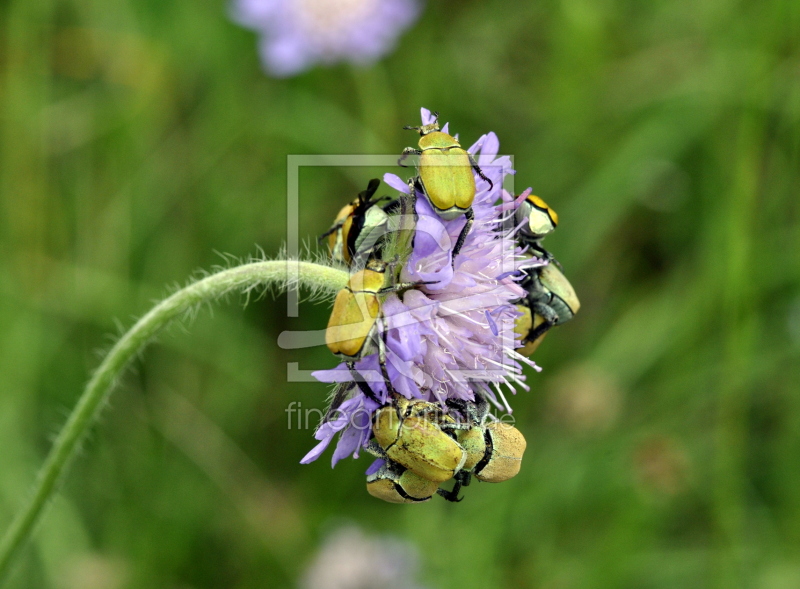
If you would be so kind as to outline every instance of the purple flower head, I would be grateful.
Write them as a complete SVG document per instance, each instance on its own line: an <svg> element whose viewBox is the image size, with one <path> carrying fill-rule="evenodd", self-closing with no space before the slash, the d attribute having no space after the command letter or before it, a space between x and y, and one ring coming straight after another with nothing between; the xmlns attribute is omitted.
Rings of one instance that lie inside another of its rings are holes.
<svg viewBox="0 0 800 589"><path fill-rule="evenodd" d="M502 189L503 177L513 173L508 156L497 157L499 142L494 132L483 136L469 149L492 184L475 175L477 192L473 203L474 223L452 266L452 250L466 221L464 216L446 222L433 210L426 197L418 191L415 201L416 220L412 251L400 274L401 282L417 284L414 288L386 295L382 307L383 320L378 322L378 336L385 341L387 374L393 389L402 396L444 404L449 399L474 401L477 392L507 411L511 411L501 386L515 392L515 386L526 388L521 363L536 364L514 351L520 344L514 329L518 314L515 303L526 294L518 283L520 268L544 265L544 261L524 256L514 237L515 228L507 229L509 215L513 215L515 198ZM316 459L338 432L340 436L332 462L357 452L369 439L371 431L368 417L379 405L354 387L354 395L339 407L336 418L324 423L314 435L321 442L301 461L306 463ZM382 404L391 402L377 353L373 353L356 362L355 367ZM314 372L314 377L323 382L350 382L354 378L344 363L333 369ZM409 194L407 182L392 174L385 174L384 181L399 191ZM422 109L423 125L431 120L429 111Z"/></svg>
<svg viewBox="0 0 800 589"><path fill-rule="evenodd" d="M260 33L260 52L263 64L275 76L281 77L295 75L317 63L330 64L341 61L363 64L375 61L393 49L399 35L415 21L421 11L417 0L234 0L232 18L243 26Z"/></svg>
<svg viewBox="0 0 800 589"><path fill-rule="evenodd" d="M419 556L417 550L410 544L396 537L368 534L351 523L329 534L302 576L299 585L303 589L356 589L370 587L380 587L386 589L422 589L415 579L419 570Z"/></svg>

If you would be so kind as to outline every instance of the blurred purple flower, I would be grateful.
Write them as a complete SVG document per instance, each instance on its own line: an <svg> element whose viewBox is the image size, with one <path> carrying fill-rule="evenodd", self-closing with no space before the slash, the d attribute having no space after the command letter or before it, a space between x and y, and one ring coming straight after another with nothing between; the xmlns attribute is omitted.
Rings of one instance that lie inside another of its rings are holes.
<svg viewBox="0 0 800 589"><path fill-rule="evenodd" d="M234 0L232 18L238 23L260 34L259 49L262 61L271 74L278 77L296 75L317 63L328 64L346 60L360 65L373 62L392 50L400 34L416 20L420 12L418 0Z"/></svg>
<svg viewBox="0 0 800 589"><path fill-rule="evenodd" d="M448 399L474 400L476 391L507 411L511 411L500 385L516 392L515 385L526 389L521 362L539 369L533 362L514 351L520 345L514 330L517 313L514 302L524 296L524 291L517 283L520 268L545 264L543 260L525 259L514 237L514 230L504 229L504 222L515 206L514 198L502 189L503 177L514 173L508 156L497 157L499 142L494 132L483 136L469 149L494 186L476 176L477 191L473 204L475 222L451 268L451 251L465 222L464 217L445 222L434 212L424 195L417 193L414 248L400 278L405 282L434 281L399 295L389 294L381 306L387 330L379 334L386 342L386 367L392 386L401 395L445 404ZM350 454L355 455L368 442L371 430L369 417L379 405L356 389L352 397L340 406L335 418L323 424L314 435L321 442L300 461L307 464L319 457L338 432L340 438L333 456L333 464ZM390 399L376 353L357 361L356 368L382 403L388 403ZM323 382L352 382L352 375L344 363L333 369L314 372L314 377ZM391 173L383 179L397 190L408 193L407 183ZM423 125L431 120L429 111L422 109Z"/></svg>
<svg viewBox="0 0 800 589"><path fill-rule="evenodd" d="M422 589L415 581L419 567L419 554L412 544L391 536L370 536L354 525L347 525L337 530L327 538L301 578L300 588L308 589Z"/></svg>

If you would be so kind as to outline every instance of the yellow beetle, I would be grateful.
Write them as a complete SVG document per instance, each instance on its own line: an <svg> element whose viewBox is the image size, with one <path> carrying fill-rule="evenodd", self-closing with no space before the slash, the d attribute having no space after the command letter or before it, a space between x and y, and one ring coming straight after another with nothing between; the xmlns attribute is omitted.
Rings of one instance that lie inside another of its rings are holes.
<svg viewBox="0 0 800 589"><path fill-rule="evenodd" d="M347 359L358 359L369 350L381 306L379 295L384 292L386 264L376 260L370 260L365 268L351 276L347 286L338 292L325 334L326 344L331 352Z"/></svg>
<svg viewBox="0 0 800 589"><path fill-rule="evenodd" d="M386 457L427 480L438 484L452 478L462 467L466 459L466 453L451 435L442 430L440 423L454 423L453 419L443 414L438 405L424 401L416 400L411 401L398 396L394 402L377 410L373 417L373 426L374 440L379 448L372 447L371 451L377 455Z"/></svg>
<svg viewBox="0 0 800 589"><path fill-rule="evenodd" d="M378 471L367 476L367 490L373 496L391 503L418 503L428 501L437 490L439 484L424 478L388 459Z"/></svg>
<svg viewBox="0 0 800 589"><path fill-rule="evenodd" d="M524 193L520 194L518 198L525 197L512 215L506 219L505 226L506 231L516 230L515 236L519 245L527 249L530 254L548 261L553 260L553 256L540 244L543 238L555 231L558 225L558 214L539 197L532 194L529 187Z"/></svg>
<svg viewBox="0 0 800 589"><path fill-rule="evenodd" d="M484 482L502 482L510 479L518 474L526 445L525 439L521 432L512 425L497 421L486 423L488 404L481 395L476 394L475 402L452 400L448 401L448 405L457 409L465 417L465 421L455 421L441 424L443 429L454 429L457 434L457 440L466 453L466 458L461 470L455 475L456 485L449 491L440 489L436 492L449 501L460 501L458 494L462 486L469 486L472 475Z"/></svg>
<svg viewBox="0 0 800 589"><path fill-rule="evenodd" d="M523 341L534 343L533 350L537 346L543 336L551 327L565 323L572 319L580 308L580 302L572 285L553 262L545 266L533 269L521 284L527 290L527 306L533 315L533 322Z"/></svg>
<svg viewBox="0 0 800 589"><path fill-rule="evenodd" d="M463 214L467 220L452 251L452 264L463 245L473 223L474 217L472 206L476 191L475 181L472 170L493 187L491 180L486 177L471 155L463 148L455 137L441 131L438 122L438 113L433 113L434 121L424 126L405 126L404 129L417 131L421 136L418 148L409 147L403 150L400 162L409 154L420 155L418 166L418 178L409 182L413 197L419 183L420 191L425 194L436 213L445 220L452 220Z"/></svg>
<svg viewBox="0 0 800 589"><path fill-rule="evenodd" d="M386 263L371 258L363 270L357 272L351 276L347 286L337 294L325 334L326 344L331 352L343 358L354 377L356 383L364 394L376 402L380 402L369 386L355 370L354 362L362 357L371 353L374 347L374 340L378 339L381 366L385 366L385 353L382 340L375 337L377 323L382 305L378 296L395 288L385 288Z"/></svg>
<svg viewBox="0 0 800 589"><path fill-rule="evenodd" d="M381 313L381 296L387 293L406 290L418 286L432 283L424 281L386 285L386 277L387 263L376 259L369 259L364 269L352 274L346 287L339 291L336 297L325 335L326 344L331 352L346 359L356 360L374 351L375 330ZM382 342L378 339L379 347Z"/></svg>
<svg viewBox="0 0 800 589"><path fill-rule="evenodd" d="M356 383L364 394L376 402L380 402L363 378L355 369L355 361L374 352L377 343L379 362L389 393L393 392L385 367L386 359L385 343L382 338L376 337L378 320L382 320L381 311L381 296L389 292L404 290L430 282L400 283L386 286L386 276L387 264L381 260L369 259L364 269L352 274L346 287L337 294L325 334L326 344L331 352L344 359Z"/></svg>
<svg viewBox="0 0 800 589"><path fill-rule="evenodd" d="M515 211L515 221L518 226L521 225L518 235L525 241L537 241L556 230L558 223L558 215L543 199L530 193ZM527 219L528 223L524 223Z"/></svg>
<svg viewBox="0 0 800 589"><path fill-rule="evenodd" d="M332 226L320 239L328 238L328 246L333 260L349 266L356 255L363 256L369 255L380 239L385 233L385 227L388 221L387 211L376 203L388 197L372 199L380 184L380 179L371 179L369 183L367 189L359 193L357 198L342 208L337 215Z"/></svg>
<svg viewBox="0 0 800 589"><path fill-rule="evenodd" d="M487 424L484 429L486 448L484 456L474 467L473 472L478 479L485 482L502 482L510 479L518 474L521 466L521 462L526 446L526 440L520 431L512 425L497 421Z"/></svg>

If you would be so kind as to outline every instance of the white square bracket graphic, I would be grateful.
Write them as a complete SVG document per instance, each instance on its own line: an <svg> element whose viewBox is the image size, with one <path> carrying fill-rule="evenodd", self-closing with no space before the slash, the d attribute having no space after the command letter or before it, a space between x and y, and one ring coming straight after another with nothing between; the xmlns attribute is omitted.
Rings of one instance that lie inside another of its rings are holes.
<svg viewBox="0 0 800 589"><path fill-rule="evenodd" d="M297 287L299 275L300 237L299 210L300 197L299 192L299 183L300 167L382 167L388 172L397 173L402 179L404 170L409 178L416 174L415 168L411 165L406 168L398 167L399 155L327 154L325 155L287 155L287 275L290 286L287 292L287 317L294 318L299 317L299 292ZM289 333L285 332L279 336L278 345L283 348L311 347L324 344L325 329L308 331L307 333L291 332L291 338L284 338ZM287 362L287 382L318 382L312 375L313 370L300 369L298 362ZM509 173L504 179L503 188L514 196L514 175ZM290 339L297 343L299 334L303 345L282 346L281 342ZM513 169L514 160L513 156L504 156L509 158ZM352 199L342 200L342 207ZM467 370L462 377L468 378Z"/></svg>

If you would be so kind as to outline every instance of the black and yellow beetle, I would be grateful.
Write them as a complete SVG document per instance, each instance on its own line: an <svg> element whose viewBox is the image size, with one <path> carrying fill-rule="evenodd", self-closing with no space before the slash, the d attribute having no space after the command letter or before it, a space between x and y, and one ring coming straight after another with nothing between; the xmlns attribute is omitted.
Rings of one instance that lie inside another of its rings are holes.
<svg viewBox="0 0 800 589"><path fill-rule="evenodd" d="M515 331L520 334L521 340L525 345L516 351L524 355L532 354L547 331L554 326L569 322L580 309L580 302L572 285L554 263L525 272L526 276L521 283L527 294L526 299L517 305L522 314L517 320Z"/></svg>
<svg viewBox="0 0 800 589"><path fill-rule="evenodd" d="M357 198L342 208L337 215L331 228L321 236L320 240L327 238L331 257L335 261L345 265L350 266L353 259L357 256L365 258L370 255L381 238L386 232L386 225L389 219L386 208L377 204L381 201L390 197L373 198L380 184L380 179L371 179L369 183L367 189L359 193Z"/></svg>
<svg viewBox="0 0 800 589"><path fill-rule="evenodd" d="M442 429L441 424L446 423L455 424L454 420L443 413L439 405L421 400L410 400L397 396L393 402L378 409L373 416L373 429L374 439L367 449L375 455L386 458L399 464L424 479L438 484L452 478L462 467L467 457L464 450L453 436Z"/></svg>
<svg viewBox="0 0 800 589"><path fill-rule="evenodd" d="M516 225L520 227L517 235L522 243L537 242L554 231L558 224L558 215L543 199L530 193L516 210L514 218Z"/></svg>
<svg viewBox="0 0 800 589"><path fill-rule="evenodd" d="M419 148L408 147L403 150L399 163L407 156L412 154L419 155L418 177L409 181L412 197L418 188L427 198L436 213L445 220L452 220L463 214L466 218L466 222L452 251L452 264L461 249L473 223L474 217L472 206L476 192L476 185L472 170L493 187L492 181L486 177L472 156L463 148L455 137L441 131L438 122L438 113L433 113L434 120L430 124L419 126L405 126L404 129L417 131L420 135Z"/></svg>
<svg viewBox="0 0 800 589"><path fill-rule="evenodd" d="M558 221L558 215L546 202L539 197L532 194L530 188L525 191L527 195L516 210L514 215L509 218L509 226L512 222L517 231L516 237L519 244L537 257L549 261L553 260L553 256L541 245L542 239L557 229Z"/></svg>
<svg viewBox="0 0 800 589"><path fill-rule="evenodd" d="M437 491L439 483L425 479L391 460L387 460L377 471L367 476L367 489L370 494L375 497L391 503L399 503L408 504L428 501Z"/></svg>

